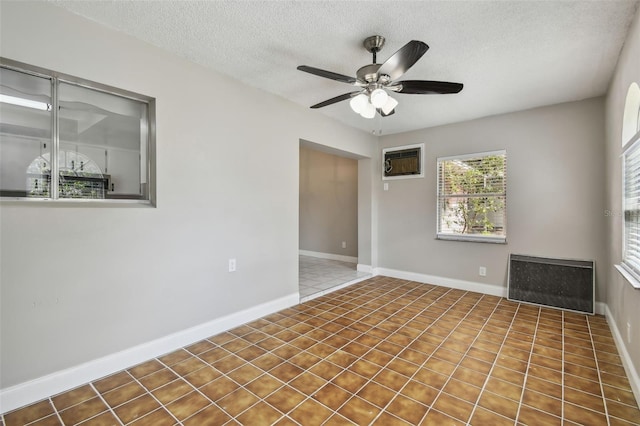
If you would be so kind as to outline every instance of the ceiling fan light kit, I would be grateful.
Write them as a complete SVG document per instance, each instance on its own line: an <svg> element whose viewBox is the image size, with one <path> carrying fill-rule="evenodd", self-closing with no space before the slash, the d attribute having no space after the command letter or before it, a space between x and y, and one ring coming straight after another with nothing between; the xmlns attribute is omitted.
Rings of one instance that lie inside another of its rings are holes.
<svg viewBox="0 0 640 426"><path fill-rule="evenodd" d="M374 62L357 69L356 78L304 65L298 66L298 70L358 87L360 90L343 94L311 106L312 110L349 99L352 110L365 118L374 118L377 112L383 117L394 114L399 102L390 96L388 91L403 94L436 94L457 93L462 90L463 85L458 83L418 80L395 81L400 77L420 59L429 48L426 43L415 40L410 41L380 65L376 63L377 54L384 45L385 41L384 37L376 35L366 38L363 43L366 50L372 54Z"/></svg>

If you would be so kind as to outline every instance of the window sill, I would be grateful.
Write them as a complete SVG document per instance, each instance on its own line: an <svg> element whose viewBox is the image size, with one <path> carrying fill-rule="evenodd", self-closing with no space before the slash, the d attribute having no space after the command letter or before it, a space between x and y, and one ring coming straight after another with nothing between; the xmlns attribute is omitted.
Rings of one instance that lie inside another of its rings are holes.
<svg viewBox="0 0 640 426"><path fill-rule="evenodd" d="M463 235L439 234L436 237L437 240L451 241L474 242L482 243L499 244L507 244L506 237L491 237L485 236Z"/></svg>
<svg viewBox="0 0 640 426"><path fill-rule="evenodd" d="M640 290L640 281L639 281L632 275L621 265L614 265L614 266L618 271L633 288L637 290Z"/></svg>
<svg viewBox="0 0 640 426"><path fill-rule="evenodd" d="M44 206L49 207L61 207L65 206L70 207L156 207L151 201L147 200L121 199L85 199L73 198L53 200L49 198L24 198L0 197L0 205Z"/></svg>

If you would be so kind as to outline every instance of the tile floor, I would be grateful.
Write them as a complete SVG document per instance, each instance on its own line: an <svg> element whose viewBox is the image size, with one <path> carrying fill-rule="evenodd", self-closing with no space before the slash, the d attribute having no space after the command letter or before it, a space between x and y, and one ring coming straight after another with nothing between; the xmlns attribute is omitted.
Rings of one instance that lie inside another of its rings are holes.
<svg viewBox="0 0 640 426"><path fill-rule="evenodd" d="M565 312L507 301L502 298L382 277L375 277L225 332L137 366L2 416L5 425L189 425L386 425L627 425L640 424L640 414L605 318Z"/></svg>
<svg viewBox="0 0 640 426"><path fill-rule="evenodd" d="M347 262L317 258L315 257L301 255L299 258L299 282L300 300L305 301L328 293L339 287L349 285L367 278L371 277L371 274L357 271L356 264Z"/></svg>

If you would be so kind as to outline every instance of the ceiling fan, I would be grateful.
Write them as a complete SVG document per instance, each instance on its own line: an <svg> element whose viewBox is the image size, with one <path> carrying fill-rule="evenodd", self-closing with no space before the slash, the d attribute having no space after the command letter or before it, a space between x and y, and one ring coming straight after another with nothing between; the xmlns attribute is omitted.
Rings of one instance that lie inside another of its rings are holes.
<svg viewBox="0 0 640 426"><path fill-rule="evenodd" d="M429 47L425 42L414 40L410 41L381 64L376 64L376 56L386 42L384 37L377 35L366 38L363 43L364 48L373 55L373 63L362 67L356 72L356 78L304 65L298 66L298 70L322 77L356 86L359 90L343 94L311 106L312 110L350 99L351 108L365 118L373 118L377 112L384 117L394 114L398 102L387 93L392 92L403 94L440 94L457 93L462 90L464 84L448 82L419 80L397 80L407 71L425 54Z"/></svg>

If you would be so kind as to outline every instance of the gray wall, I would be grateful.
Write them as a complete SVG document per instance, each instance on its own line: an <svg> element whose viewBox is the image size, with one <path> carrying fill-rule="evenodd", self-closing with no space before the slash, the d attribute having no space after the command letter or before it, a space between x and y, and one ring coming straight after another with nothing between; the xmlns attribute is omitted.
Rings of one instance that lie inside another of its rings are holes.
<svg viewBox="0 0 640 426"><path fill-rule="evenodd" d="M300 175L299 226L300 250L304 250L355 257L358 257L358 160L347 158L315 150L301 145L300 150ZM342 241L346 242L346 248L342 248Z"/></svg>
<svg viewBox="0 0 640 426"><path fill-rule="evenodd" d="M243 84L84 19L46 2L1 2L0 55L9 58L155 97L157 102L157 208L117 208L55 207L49 204L1 204L0 209L1 353L0 387L4 388L87 362L237 312L298 293L298 186L299 140L303 138L364 157L372 157L376 139L368 133L348 128L315 112ZM238 271L227 273L227 259L237 258ZM215 97L225 98L225 104L210 101ZM243 163L220 160L225 158L242 159Z"/></svg>
<svg viewBox="0 0 640 426"><path fill-rule="evenodd" d="M379 267L504 287L506 283L508 255L514 253L566 258L594 259L597 266L597 300L605 301L605 269L605 240L603 211L605 174L601 163L604 153L604 99L599 98L546 107L385 137L381 139L380 148L425 142L425 178L389 181L389 190L384 192L379 169L373 183L378 196ZM436 240L436 157L499 150L507 149L507 244L495 244ZM479 266L487 267L487 277L479 277Z"/></svg>
<svg viewBox="0 0 640 426"><path fill-rule="evenodd" d="M605 216L605 227L608 238L606 247L609 255L603 269L607 279L607 303L615 322L615 326L621 333L637 374L640 372L640 291L632 288L613 266L621 262L623 241L622 190L622 127L624 106L628 88L632 82L640 83L640 9L637 13L620 56L616 70L610 86L606 102L606 209L613 214ZM632 324L631 342L626 342L626 323ZM640 394L635 395L640 399Z"/></svg>

